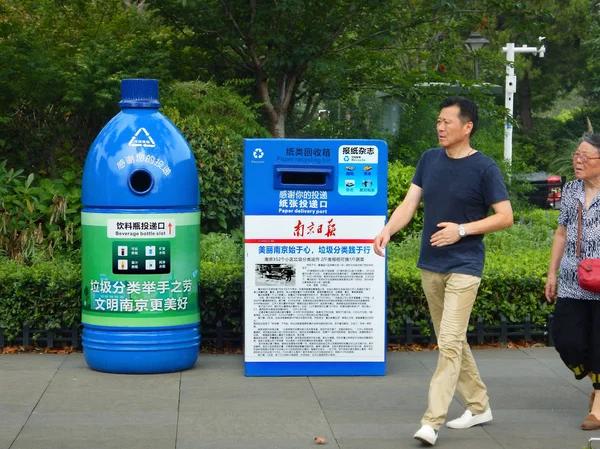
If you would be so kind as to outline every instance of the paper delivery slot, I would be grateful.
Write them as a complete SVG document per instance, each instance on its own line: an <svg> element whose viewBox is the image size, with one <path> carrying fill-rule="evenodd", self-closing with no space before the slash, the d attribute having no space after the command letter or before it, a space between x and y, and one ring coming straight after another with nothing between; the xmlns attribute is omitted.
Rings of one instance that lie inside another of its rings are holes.
<svg viewBox="0 0 600 449"><path fill-rule="evenodd" d="M274 165L274 189L281 189L327 190L333 190L333 166L310 166Z"/></svg>

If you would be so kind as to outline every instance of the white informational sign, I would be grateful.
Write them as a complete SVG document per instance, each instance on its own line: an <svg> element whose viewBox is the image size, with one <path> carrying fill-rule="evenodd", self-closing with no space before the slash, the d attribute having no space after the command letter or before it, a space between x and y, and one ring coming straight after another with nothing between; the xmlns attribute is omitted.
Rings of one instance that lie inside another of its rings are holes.
<svg viewBox="0 0 600 449"><path fill-rule="evenodd" d="M378 148L374 145L343 145L339 147L338 156L338 163L368 163L377 164L379 159L378 156Z"/></svg>
<svg viewBox="0 0 600 449"><path fill-rule="evenodd" d="M245 361L250 362L383 362L385 358L385 259L375 254L372 247L373 238L380 232L385 223L385 216L333 216L321 215L281 216L245 216L245 223L245 277Z"/></svg>
<svg viewBox="0 0 600 449"><path fill-rule="evenodd" d="M107 237L112 238L138 238L142 239L153 238L174 238L176 234L176 226L175 219L147 219L142 218L138 219L107 219Z"/></svg>

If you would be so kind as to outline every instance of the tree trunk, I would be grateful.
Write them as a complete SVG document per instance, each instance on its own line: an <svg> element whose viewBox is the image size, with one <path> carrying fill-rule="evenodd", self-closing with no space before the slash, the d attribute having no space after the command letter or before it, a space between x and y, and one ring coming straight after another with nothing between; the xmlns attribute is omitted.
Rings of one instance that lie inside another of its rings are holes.
<svg viewBox="0 0 600 449"><path fill-rule="evenodd" d="M259 96L262 102L267 118L267 127L273 138L285 138L285 121L287 113L287 109L284 110L282 106L276 107L272 104L268 90L268 86L266 82L258 82L258 88Z"/></svg>
<svg viewBox="0 0 600 449"><path fill-rule="evenodd" d="M518 90L519 94L519 107L521 120L523 125L524 129L529 131L533 129L531 88L530 81L527 71L525 75L520 83Z"/></svg>
<svg viewBox="0 0 600 449"><path fill-rule="evenodd" d="M282 113L276 115L278 116L272 120L269 120L269 131L274 138L285 138L285 117Z"/></svg>
<svg viewBox="0 0 600 449"><path fill-rule="evenodd" d="M262 102L267 115L269 131L274 138L285 138L285 122L297 85L296 81L305 69L304 67L298 68L292 72L279 75L276 83L275 102L271 97L267 77L259 66L255 76L257 84L259 96Z"/></svg>

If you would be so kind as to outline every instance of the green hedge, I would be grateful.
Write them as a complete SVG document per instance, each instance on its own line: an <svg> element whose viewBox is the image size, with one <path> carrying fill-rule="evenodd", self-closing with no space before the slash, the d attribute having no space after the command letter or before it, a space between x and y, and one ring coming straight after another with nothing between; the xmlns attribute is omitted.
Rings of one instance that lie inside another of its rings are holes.
<svg viewBox="0 0 600 449"><path fill-rule="evenodd" d="M81 268L80 264L64 258L57 258L51 261L34 260L32 266L24 265L8 259L0 259L0 321L9 340L17 334L25 322L33 329L47 330L58 329L67 329L80 317L81 287Z"/></svg>
<svg viewBox="0 0 600 449"><path fill-rule="evenodd" d="M533 324L545 324L548 315L554 308L545 301L544 289L553 236L557 223L558 212L538 210L534 209L516 217L516 223L512 228L488 235L484 239L487 248L486 261L477 300L473 308L471 327L475 324L476 317L481 316L486 324L499 324L501 315L505 315L510 323L522 323L525 317L529 316ZM388 325L393 333L399 332L406 318L409 318L427 332L429 317L425 297L421 287L419 271L416 266L420 241L418 237L409 237L398 243L391 243L388 252Z"/></svg>
<svg viewBox="0 0 600 449"><path fill-rule="evenodd" d="M517 224L510 229L486 236L485 241L488 248L486 264L482 282L472 316L473 325L477 316L482 316L486 324L499 324L501 314L506 316L510 322L519 323L529 314L532 323L543 324L552 308L544 299L545 278L557 212L532 211L526 216L517 218ZM37 261L29 267L5 260L0 261L0 318L9 339L17 334L24 322L28 322L31 328L42 329L68 328L80 316L80 265L76 262L57 258L53 262ZM210 234L201 238L201 275L200 303L202 326L213 329L220 319L225 329L242 330L244 282L243 244L224 234ZM390 243L388 261L388 326L393 333L399 332L408 317L427 331L429 316L420 281L419 271L415 266L418 255L419 237L406 237L400 243Z"/></svg>
<svg viewBox="0 0 600 449"><path fill-rule="evenodd" d="M486 324L499 324L501 315L505 315L510 323L522 323L528 315L534 324L544 324L551 309L544 298L544 289L549 251L541 250L525 250L516 255L512 254L488 253L478 297L473 309L471 326L473 326L477 316L481 316ZM399 333L408 317L424 330L428 328L429 317L426 300L421 287L420 272L415 266L416 258L410 257L403 259L399 257L390 257L388 264L388 324L392 333Z"/></svg>
<svg viewBox="0 0 600 449"><path fill-rule="evenodd" d="M51 261L34 259L31 265L20 264L12 260L0 257L0 321L8 341L19 334L25 321L31 329L45 330L70 328L74 321L79 320L81 315L81 268L78 251L73 256L73 260L63 257L57 257ZM243 305L243 247L229 236L215 233L202 237L200 247L202 257L201 264L200 305L202 325L213 329L220 319L224 327L236 331L241 330L241 321Z"/></svg>
<svg viewBox="0 0 600 449"><path fill-rule="evenodd" d="M411 184L412 179L415 171L414 167L404 165L398 161L388 163L388 217L390 216L405 197ZM409 235L419 232L422 227L423 221L423 208L422 203L417 210L413 219L408 225L394 236L394 241L407 237Z"/></svg>

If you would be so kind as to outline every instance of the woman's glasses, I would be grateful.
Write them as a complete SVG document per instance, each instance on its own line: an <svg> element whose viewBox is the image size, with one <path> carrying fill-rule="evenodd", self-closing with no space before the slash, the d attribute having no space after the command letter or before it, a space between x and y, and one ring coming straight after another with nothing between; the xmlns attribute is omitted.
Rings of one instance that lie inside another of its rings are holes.
<svg viewBox="0 0 600 449"><path fill-rule="evenodd" d="M572 159L579 159L582 163L586 164L585 163L589 162L589 160L598 159L600 159L600 157L589 157L585 155L576 152L572 153Z"/></svg>

